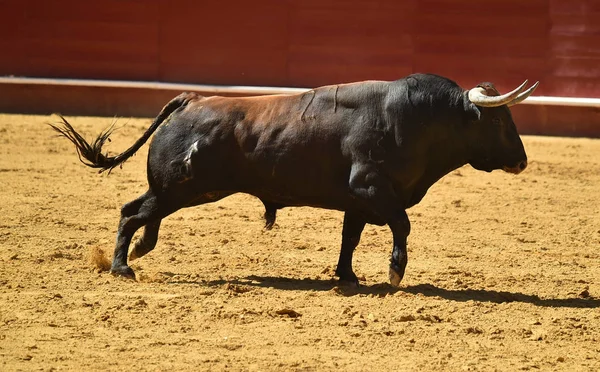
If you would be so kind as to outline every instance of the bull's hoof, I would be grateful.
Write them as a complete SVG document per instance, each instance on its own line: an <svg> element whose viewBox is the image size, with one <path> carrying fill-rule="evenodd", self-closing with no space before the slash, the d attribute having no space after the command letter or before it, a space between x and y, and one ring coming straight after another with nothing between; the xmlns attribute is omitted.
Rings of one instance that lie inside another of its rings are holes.
<svg viewBox="0 0 600 372"><path fill-rule="evenodd" d="M337 269L336 270L335 274L339 279L339 283L344 286L358 288L359 286L359 281L357 277L351 269L349 270L342 270L339 268Z"/></svg>
<svg viewBox="0 0 600 372"><path fill-rule="evenodd" d="M404 271L400 272L396 271L392 265L391 264L389 271L389 276L390 284L395 287L399 287L400 283L402 280L404 275Z"/></svg>
<svg viewBox="0 0 600 372"><path fill-rule="evenodd" d="M151 243L148 243L142 239L139 239L135 244L129 253L128 259L129 261L141 258L147 254L153 249L155 245Z"/></svg>
<svg viewBox="0 0 600 372"><path fill-rule="evenodd" d="M128 261L132 261L138 258L139 258L138 253L137 255L136 250L135 248L129 253L128 260Z"/></svg>
<svg viewBox="0 0 600 372"><path fill-rule="evenodd" d="M120 266L112 267L110 271L111 274L116 276L120 276L129 279L135 280L136 278L134 271L128 266L126 265L122 265L124 266Z"/></svg>
<svg viewBox="0 0 600 372"><path fill-rule="evenodd" d="M358 279L353 280L351 279L344 279L340 278L338 282L340 287L342 287L356 289L360 287Z"/></svg>

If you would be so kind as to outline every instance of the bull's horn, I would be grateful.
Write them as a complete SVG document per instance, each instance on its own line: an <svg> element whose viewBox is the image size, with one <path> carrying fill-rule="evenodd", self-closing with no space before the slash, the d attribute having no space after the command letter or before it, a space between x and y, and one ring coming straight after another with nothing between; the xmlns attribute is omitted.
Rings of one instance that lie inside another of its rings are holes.
<svg viewBox="0 0 600 372"><path fill-rule="evenodd" d="M470 101L475 104L482 107L496 107L504 105L509 103L516 99L521 92L525 87L528 81L526 79L519 87L512 91L503 95L497 96L488 96L485 89L481 87L476 87L470 90L468 96Z"/></svg>
<svg viewBox="0 0 600 372"><path fill-rule="evenodd" d="M521 93L512 101L507 104L509 107L517 104L529 97L538 86L539 85L539 81L538 81L528 89L525 91Z"/></svg>

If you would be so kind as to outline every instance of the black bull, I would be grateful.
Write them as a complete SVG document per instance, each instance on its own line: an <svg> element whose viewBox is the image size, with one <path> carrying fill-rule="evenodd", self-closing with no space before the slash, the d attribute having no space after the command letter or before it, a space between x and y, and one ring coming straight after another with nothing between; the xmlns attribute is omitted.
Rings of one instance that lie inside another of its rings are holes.
<svg viewBox="0 0 600 372"><path fill-rule="evenodd" d="M301 94L237 98L203 97L194 93L183 93L168 103L141 138L122 154L112 157L102 154L101 149L111 132L106 130L90 145L65 121L52 127L75 143L81 160L88 166L110 170L129 158L156 132L149 148L147 171L149 188L144 194L122 207L111 273L134 278L134 272L127 264L127 254L133 234L144 225L144 232L129 254L130 259L139 258L155 248L161 220L179 209L216 201L237 192L244 192L260 198L266 206L267 225L273 225L276 209L288 206L309 206L344 211L341 249L336 274L342 281L358 282L352 268L352 257L366 223L389 226L394 236L390 267L390 280L393 285L400 284L407 262L407 237L410 232L410 223L405 210L420 202L431 185L451 171L466 164L488 172L498 169L517 174L526 168L527 158L508 106L518 103L531 94L537 84L524 92L525 83L510 93L501 96L489 82L466 91L450 80L436 75L416 74L394 82L371 81L317 88Z"/></svg>

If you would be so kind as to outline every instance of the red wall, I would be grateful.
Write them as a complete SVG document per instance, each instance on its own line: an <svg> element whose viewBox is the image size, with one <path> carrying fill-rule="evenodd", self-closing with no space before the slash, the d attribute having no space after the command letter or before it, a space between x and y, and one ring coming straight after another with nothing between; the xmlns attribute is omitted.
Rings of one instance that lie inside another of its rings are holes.
<svg viewBox="0 0 600 372"><path fill-rule="evenodd" d="M327 84L369 79L395 79L413 72L432 72L447 76L468 88L481 81L492 81L502 90L512 89L525 78L542 81L537 95L600 97L600 2L590 0L505 0L497 2L478 2L467 0L378 1L336 0L272 0L216 1L172 0L0 0L0 75L164 81L209 84L292 86L310 87Z"/></svg>

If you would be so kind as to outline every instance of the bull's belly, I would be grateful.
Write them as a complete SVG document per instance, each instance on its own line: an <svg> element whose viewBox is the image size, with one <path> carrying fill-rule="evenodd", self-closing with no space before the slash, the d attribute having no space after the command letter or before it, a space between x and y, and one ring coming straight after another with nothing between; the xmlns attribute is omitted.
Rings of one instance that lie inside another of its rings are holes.
<svg viewBox="0 0 600 372"><path fill-rule="evenodd" d="M286 206L305 206L344 211L353 206L354 204L352 199L343 195L314 195L283 193L278 192L274 190L256 189L254 190L244 190L241 192L245 192L255 196L263 200Z"/></svg>
<svg viewBox="0 0 600 372"><path fill-rule="evenodd" d="M385 224L385 221L363 202L351 194L347 188L336 190L331 192L311 193L300 192L296 193L287 193L276 190L265 188L258 188L251 190L244 190L243 192L256 196L264 202L268 202L278 206L278 208L287 207L310 207L349 212L361 215L368 223L379 225Z"/></svg>
<svg viewBox="0 0 600 372"><path fill-rule="evenodd" d="M332 209L345 210L348 205L354 203L349 188L349 167L339 163L325 163L326 156L311 156L298 156L294 161L285 156L271 157L276 160L262 161L253 161L247 160L235 165L236 172L235 181L245 189L243 191L274 202L292 206L311 206Z"/></svg>

